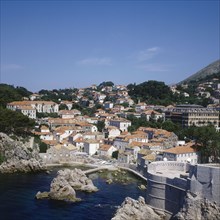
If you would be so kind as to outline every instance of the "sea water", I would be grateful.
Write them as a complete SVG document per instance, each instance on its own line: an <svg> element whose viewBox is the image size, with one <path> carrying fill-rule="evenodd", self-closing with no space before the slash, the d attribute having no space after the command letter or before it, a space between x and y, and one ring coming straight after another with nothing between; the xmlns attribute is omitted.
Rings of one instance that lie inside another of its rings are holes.
<svg viewBox="0 0 220 220"><path fill-rule="evenodd" d="M137 187L144 182L133 177L133 181L129 182L128 184L124 184L115 182L111 184L107 184L105 179L101 178L98 174L96 175L92 174L91 177L93 181L94 185L98 187L99 191L94 193L77 192L77 197L79 197L83 200L81 202L71 203L61 201L47 200L39 200L35 199L35 196L38 191L49 191L49 187L52 180L56 175L57 170L55 169L49 174L44 173L46 172L31 174L0 174L0 219L3 220L42 220L48 220L52 219L59 220L71 220L108 220L113 217L117 209L127 196L137 199L140 196L146 197L146 191L142 191Z"/></svg>

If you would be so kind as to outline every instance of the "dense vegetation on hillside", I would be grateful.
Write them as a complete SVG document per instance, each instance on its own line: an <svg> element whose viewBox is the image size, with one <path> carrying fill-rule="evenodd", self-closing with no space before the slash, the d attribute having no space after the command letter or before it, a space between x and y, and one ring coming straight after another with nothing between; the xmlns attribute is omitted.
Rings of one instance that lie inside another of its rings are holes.
<svg viewBox="0 0 220 220"><path fill-rule="evenodd" d="M13 111L0 107L0 132L3 132L7 134L11 134L20 135L22 136L29 135L31 130L34 128L35 122L34 120L30 119L26 116L19 112Z"/></svg>
<svg viewBox="0 0 220 220"><path fill-rule="evenodd" d="M133 100L134 99L137 103L138 100L143 101L145 101L150 104L159 104L168 105L172 103L173 101L173 95L169 87L163 82L156 81L150 80L152 81L147 81L137 85L135 84L129 84L127 87L129 91L129 94Z"/></svg>
<svg viewBox="0 0 220 220"><path fill-rule="evenodd" d="M0 84L0 106L1 106L5 107L7 103L14 101L18 101L22 100L23 97L29 97L30 93L31 94L33 93L29 91L25 88L23 87L15 87L11 85L4 84Z"/></svg>
<svg viewBox="0 0 220 220"><path fill-rule="evenodd" d="M57 103L61 101L59 100L64 100L73 101L71 100L75 99L75 94L78 89L74 88L69 88L64 89L60 89L46 90L44 89L39 91L39 93L41 96L41 100L48 101L53 101Z"/></svg>

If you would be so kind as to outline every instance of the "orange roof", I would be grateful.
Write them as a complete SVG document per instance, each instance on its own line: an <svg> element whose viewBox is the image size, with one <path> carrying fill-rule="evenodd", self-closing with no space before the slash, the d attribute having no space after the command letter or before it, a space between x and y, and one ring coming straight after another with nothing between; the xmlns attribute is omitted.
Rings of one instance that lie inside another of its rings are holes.
<svg viewBox="0 0 220 220"><path fill-rule="evenodd" d="M154 110L148 110L143 113L150 115L153 114L157 115L161 115L163 113L160 113Z"/></svg>
<svg viewBox="0 0 220 220"><path fill-rule="evenodd" d="M138 153L138 154L147 155L151 154L153 152L151 150L145 149L141 149Z"/></svg>
<svg viewBox="0 0 220 220"><path fill-rule="evenodd" d="M57 144L57 141L55 140L43 140L41 141L49 145L53 145Z"/></svg>
<svg viewBox="0 0 220 220"><path fill-rule="evenodd" d="M156 157L156 155L152 153L143 157L142 158L149 161L155 161Z"/></svg>
<svg viewBox="0 0 220 220"><path fill-rule="evenodd" d="M130 143L128 147L136 147L136 146L140 147L144 145L145 145L145 143L134 141Z"/></svg>
<svg viewBox="0 0 220 220"><path fill-rule="evenodd" d="M24 105L26 106L23 105L21 106L19 106L18 109L23 110L35 110L36 111L32 106L28 106Z"/></svg>
<svg viewBox="0 0 220 220"><path fill-rule="evenodd" d="M198 151L194 148L193 149L194 143L191 142L189 143L187 145L183 146L179 146L167 149L163 152L167 153L180 154L189 153L193 153Z"/></svg>
<svg viewBox="0 0 220 220"><path fill-rule="evenodd" d="M113 145L101 145L99 149L99 150L104 151L108 151L112 146Z"/></svg>
<svg viewBox="0 0 220 220"><path fill-rule="evenodd" d="M79 143L84 141L82 137L80 137L74 140L75 143Z"/></svg>
<svg viewBox="0 0 220 220"><path fill-rule="evenodd" d="M24 105L39 104L51 104L49 105L57 104L55 102L51 101L15 101L8 104L13 105Z"/></svg>

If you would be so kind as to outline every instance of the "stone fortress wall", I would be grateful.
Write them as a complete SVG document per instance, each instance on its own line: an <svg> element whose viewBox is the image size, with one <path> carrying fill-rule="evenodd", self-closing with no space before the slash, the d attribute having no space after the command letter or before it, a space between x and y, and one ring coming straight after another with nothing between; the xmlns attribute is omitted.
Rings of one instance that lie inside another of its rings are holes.
<svg viewBox="0 0 220 220"><path fill-rule="evenodd" d="M220 204L220 167L200 164L196 165L191 165L187 163L184 163L172 161L161 161L159 162L154 162L148 165L147 180L148 178L148 189L147 196L146 200L149 205L156 208L164 210L171 214L176 214L183 206L187 190L195 194L204 197L213 202Z"/></svg>
<svg viewBox="0 0 220 220"><path fill-rule="evenodd" d="M194 166L190 166L189 172L188 187L191 192L196 194L207 199L212 202L216 202L219 207L220 205L220 164L199 164Z"/></svg>

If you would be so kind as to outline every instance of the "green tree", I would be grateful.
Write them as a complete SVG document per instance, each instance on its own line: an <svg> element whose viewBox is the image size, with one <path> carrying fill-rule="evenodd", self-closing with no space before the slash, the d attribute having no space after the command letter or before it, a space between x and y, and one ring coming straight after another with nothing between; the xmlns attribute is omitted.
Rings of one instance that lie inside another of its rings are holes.
<svg viewBox="0 0 220 220"><path fill-rule="evenodd" d="M211 126L196 127L194 131L194 137L196 146L201 152L201 162L205 163L209 162L209 158L213 159L212 160L212 162L220 162L220 134L216 131L215 127L210 125Z"/></svg>
<svg viewBox="0 0 220 220"><path fill-rule="evenodd" d="M112 158L118 159L118 157L119 151L114 151L112 154Z"/></svg>
<svg viewBox="0 0 220 220"><path fill-rule="evenodd" d="M60 104L59 106L59 110L68 110L68 108L66 104Z"/></svg>
<svg viewBox="0 0 220 220"><path fill-rule="evenodd" d="M35 140L34 138L35 143L37 143L39 145L40 153L46 153L47 149L48 149L48 145L46 143L42 142L40 138L38 137L40 136L35 136Z"/></svg>
<svg viewBox="0 0 220 220"><path fill-rule="evenodd" d="M180 128L181 127L177 124L176 124L169 120L167 120L163 122L161 128L162 126L162 129L172 132L177 132Z"/></svg>
<svg viewBox="0 0 220 220"><path fill-rule="evenodd" d="M34 128L35 122L33 119L31 119L19 112L8 110L10 109L5 109L0 107L0 132L3 132L7 134L11 134L11 133L19 135L29 135L32 129Z"/></svg>
<svg viewBox="0 0 220 220"><path fill-rule="evenodd" d="M105 122L103 121L98 121L97 125L96 125L99 132L102 132L105 126Z"/></svg>

